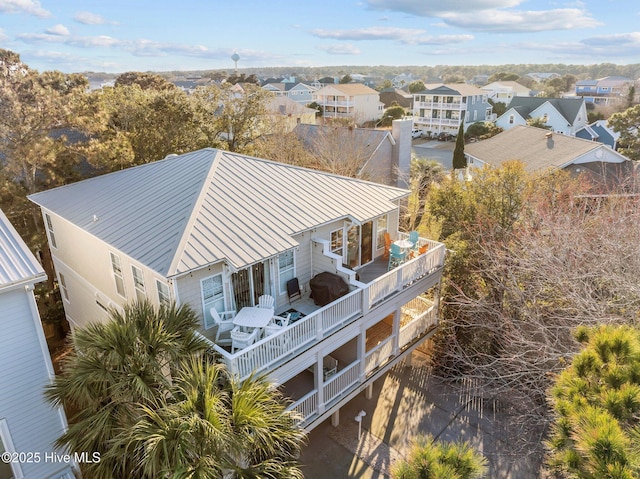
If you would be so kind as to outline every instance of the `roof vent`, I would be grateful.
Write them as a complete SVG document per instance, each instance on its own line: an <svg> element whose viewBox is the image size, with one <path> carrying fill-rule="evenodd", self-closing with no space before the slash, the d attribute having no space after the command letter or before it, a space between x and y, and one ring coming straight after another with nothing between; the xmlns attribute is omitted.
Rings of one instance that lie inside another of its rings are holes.
<svg viewBox="0 0 640 479"><path fill-rule="evenodd" d="M545 138L547 139L551 139L553 135L553 133L551 132L549 132L545 134Z"/></svg>

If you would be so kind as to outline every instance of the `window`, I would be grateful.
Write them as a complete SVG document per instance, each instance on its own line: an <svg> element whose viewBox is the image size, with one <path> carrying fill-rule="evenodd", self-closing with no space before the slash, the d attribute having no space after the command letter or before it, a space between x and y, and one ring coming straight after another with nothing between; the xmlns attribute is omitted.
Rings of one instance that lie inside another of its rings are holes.
<svg viewBox="0 0 640 479"><path fill-rule="evenodd" d="M476 99L475 95L471 97L471 104L475 104L476 100Z"/></svg>
<svg viewBox="0 0 640 479"><path fill-rule="evenodd" d="M542 120L545 124L548 120L548 115L549 114L545 113L542 118Z"/></svg>
<svg viewBox="0 0 640 479"><path fill-rule="evenodd" d="M286 282L291 279L295 277L295 273L294 254L293 250L290 250L284 253L283 253L278 256L278 272L279 280L280 294L286 293Z"/></svg>
<svg viewBox="0 0 640 479"><path fill-rule="evenodd" d="M477 121L478 111L476 110L474 110L473 115L473 121Z"/></svg>
<svg viewBox="0 0 640 479"><path fill-rule="evenodd" d="M48 213L47 215L45 212L45 218L47 230L49 234L49 237L50 243L53 248L57 248L57 246L54 232L52 224L51 218Z"/></svg>
<svg viewBox="0 0 640 479"><path fill-rule="evenodd" d="M515 119L514 115L510 115L509 118L509 124L513 124L514 123L514 119Z"/></svg>
<svg viewBox="0 0 640 479"><path fill-rule="evenodd" d="M5 452L14 453L16 452L11 438L6 419L0 419L0 454ZM0 460L0 479L21 479L23 476L22 471L19 464L15 462L11 463L7 463Z"/></svg>
<svg viewBox="0 0 640 479"><path fill-rule="evenodd" d="M219 312L225 311L225 301L222 274L218 274L211 277L203 279L201 282L201 290L203 302L204 329L212 328L215 324L209 312L211 308L215 308Z"/></svg>
<svg viewBox="0 0 640 479"><path fill-rule="evenodd" d="M387 229L387 221L388 219L387 214L383 216L378 218L376 222L377 226L377 249L385 248L385 234L388 230Z"/></svg>
<svg viewBox="0 0 640 479"><path fill-rule="evenodd" d="M171 301L170 296L169 287L166 283L156 280L157 291L158 293L158 298L160 305L169 306Z"/></svg>
<svg viewBox="0 0 640 479"><path fill-rule="evenodd" d="M137 301L140 302L144 301L146 298L145 286L143 273L141 269L133 265L132 266L132 270L134 283L136 294Z"/></svg>
<svg viewBox="0 0 640 479"><path fill-rule="evenodd" d="M119 256L115 255L114 253L110 253L111 262L114 279L117 293L122 297L126 298L123 275Z"/></svg>
<svg viewBox="0 0 640 479"><path fill-rule="evenodd" d="M343 256L343 230L339 229L331 232L331 252L341 257Z"/></svg>
<svg viewBox="0 0 640 479"><path fill-rule="evenodd" d="M59 273L59 281L60 291L63 298L65 301L70 302L68 291L64 275L61 273Z"/></svg>

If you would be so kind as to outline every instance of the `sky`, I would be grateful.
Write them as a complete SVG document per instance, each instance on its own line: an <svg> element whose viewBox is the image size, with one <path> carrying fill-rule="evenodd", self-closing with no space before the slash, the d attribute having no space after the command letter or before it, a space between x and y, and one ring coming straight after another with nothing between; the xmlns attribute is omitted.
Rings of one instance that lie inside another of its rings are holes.
<svg viewBox="0 0 640 479"><path fill-rule="evenodd" d="M234 69L233 54L239 54L238 69L270 66L311 67L350 65L424 66L541 63L590 64L606 62L620 64L640 63L640 2L635 0L479 0L184 0L0 0L0 47L17 53L29 67L39 70L58 70L64 72L105 72Z"/></svg>

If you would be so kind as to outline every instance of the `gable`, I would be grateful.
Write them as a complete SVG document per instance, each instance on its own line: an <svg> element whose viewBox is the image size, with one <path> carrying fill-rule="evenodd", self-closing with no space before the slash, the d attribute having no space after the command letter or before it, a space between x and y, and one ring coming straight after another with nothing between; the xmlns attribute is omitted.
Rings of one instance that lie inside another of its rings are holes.
<svg viewBox="0 0 640 479"><path fill-rule="evenodd" d="M46 277L43 269L3 212L4 211L0 210L0 290L11 287L26 282L36 282L43 281Z"/></svg>

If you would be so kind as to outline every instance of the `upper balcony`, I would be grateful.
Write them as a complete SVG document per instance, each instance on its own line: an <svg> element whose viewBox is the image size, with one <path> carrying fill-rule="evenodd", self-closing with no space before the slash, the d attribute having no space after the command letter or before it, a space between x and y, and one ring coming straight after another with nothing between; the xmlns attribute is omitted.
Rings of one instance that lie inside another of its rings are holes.
<svg viewBox="0 0 640 479"><path fill-rule="evenodd" d="M318 257L316 263L328 271L334 272L344 277L351 289L349 293L322 307L316 306L306 292L303 300L295 303L297 309L306 315L278 333L267 336L248 347L233 353L221 346L212 342L212 347L218 354L231 372L244 379L253 373L264 373L274 370L298 355L310 349L339 330L366 316L372 311L406 289L427 278L432 279L434 283L439 280L444 262L445 248L443 244L420 237L418 246L428 246L427 251L418 255L397 267L387 272L387 261L380 258L355 272L342 267L342 258L330 252L330 245L325 240L314 240L314 255ZM407 341L415 337L420 331L414 331L415 334L404 334ZM405 239L408 234L400 233L398 239ZM416 325L408 324L407 328L412 330Z"/></svg>

